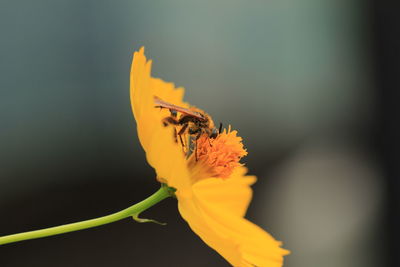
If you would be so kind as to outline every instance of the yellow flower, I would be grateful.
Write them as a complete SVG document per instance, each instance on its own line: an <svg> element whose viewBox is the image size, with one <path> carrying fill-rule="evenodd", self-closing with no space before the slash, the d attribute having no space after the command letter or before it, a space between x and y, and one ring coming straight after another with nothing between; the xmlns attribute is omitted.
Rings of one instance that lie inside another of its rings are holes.
<svg viewBox="0 0 400 267"><path fill-rule="evenodd" d="M175 88L174 83L168 83L156 78L151 77L151 60L147 61L143 46L139 52L135 52L131 70L130 83L131 102L140 141L146 153L147 161L155 170L159 181L175 188L179 211L191 228L204 242L215 250L234 266L282 266L283 258L289 252L280 247L281 243L259 227L244 218L248 206L252 196L251 186L256 180L255 176L246 176L247 169L239 163L240 158L247 154L236 131L226 130L219 134L214 138L210 138L209 134L203 133L197 141L197 145L189 145L190 137L187 131L183 134L183 145L176 136L176 131L181 129L179 125L170 125L166 127L162 122L167 117L171 115L168 109L155 108L155 97L172 104L206 114L202 111L191 106L183 101L184 88ZM210 122L213 128L211 117Z"/></svg>

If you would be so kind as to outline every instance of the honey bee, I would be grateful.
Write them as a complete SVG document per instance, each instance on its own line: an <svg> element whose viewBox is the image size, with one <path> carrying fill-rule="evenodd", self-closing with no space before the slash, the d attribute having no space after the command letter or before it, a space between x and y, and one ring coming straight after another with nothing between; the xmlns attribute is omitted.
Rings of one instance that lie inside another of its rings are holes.
<svg viewBox="0 0 400 267"><path fill-rule="evenodd" d="M197 161L197 141L202 134L207 134L209 138L214 139L221 133L222 127L222 123L220 123L219 131L216 129L212 120L206 113L198 111L196 108L192 108L188 109L169 103L156 96L154 97L155 107L158 108L162 108L169 109L171 115L163 119L162 122L164 126L173 125L177 126L181 126L180 130L177 133L175 129L175 137L178 136L183 147L186 147L182 139L182 135L186 133L195 141L195 155ZM190 152L190 144L188 149L186 150ZM178 112L180 115L178 119Z"/></svg>

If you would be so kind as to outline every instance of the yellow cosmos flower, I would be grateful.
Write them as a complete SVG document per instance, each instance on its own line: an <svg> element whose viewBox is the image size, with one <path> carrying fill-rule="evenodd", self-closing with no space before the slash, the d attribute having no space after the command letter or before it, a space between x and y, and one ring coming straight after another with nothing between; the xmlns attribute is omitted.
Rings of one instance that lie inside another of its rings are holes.
<svg viewBox="0 0 400 267"><path fill-rule="evenodd" d="M270 235L262 229L244 218L248 206L252 196L251 186L256 180L255 176L246 176L247 169L239 163L240 158L247 154L236 131L226 130L211 139L209 134L203 133L197 141L195 147L188 144L191 140L187 130L183 135L183 140L189 140L182 143L178 140L176 132L180 130L180 125L171 125L165 126L162 121L171 114L167 109L160 109L155 107L155 97L174 105L206 114L202 111L191 106L183 101L184 88L175 88L174 83L168 83L156 78L151 77L151 61L147 61L142 47L139 52L135 52L131 70L130 83L131 102L134 116L136 120L139 139L146 153L147 161L155 170L159 181L175 188L179 211L194 232L208 245L215 250L234 266L282 266L283 258L289 252L280 247L281 243L277 241ZM210 127L214 126L210 117Z"/></svg>

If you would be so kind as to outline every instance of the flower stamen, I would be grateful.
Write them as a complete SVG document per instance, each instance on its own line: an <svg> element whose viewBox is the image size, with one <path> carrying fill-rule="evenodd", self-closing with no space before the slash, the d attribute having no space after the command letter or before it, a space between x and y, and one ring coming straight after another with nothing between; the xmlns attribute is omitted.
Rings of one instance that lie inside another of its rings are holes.
<svg viewBox="0 0 400 267"><path fill-rule="evenodd" d="M243 157L247 155L247 151L244 149L241 137L237 136L237 131L231 131L230 126L229 129L222 132L215 138L210 138L207 134L203 134L197 141L197 147L196 145L198 163L194 162L192 157L190 160L189 166L191 166L199 164L208 171L211 176L225 179L228 178L235 168L242 165L239 161Z"/></svg>

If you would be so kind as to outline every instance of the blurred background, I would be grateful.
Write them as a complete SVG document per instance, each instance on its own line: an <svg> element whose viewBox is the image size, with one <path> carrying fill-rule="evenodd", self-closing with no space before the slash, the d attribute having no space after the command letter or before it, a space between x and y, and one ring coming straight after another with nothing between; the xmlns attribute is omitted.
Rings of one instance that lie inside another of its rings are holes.
<svg viewBox="0 0 400 267"><path fill-rule="evenodd" d="M129 74L133 51L145 46L147 56L153 60L153 75L186 88L186 100L206 110L215 120L238 129L250 154L243 160L259 181L254 187L255 195L247 216L283 243L293 253L284 259L286 267L335 266L400 266L397 250L399 234L399 129L398 122L399 106L396 102L399 86L399 18L395 7L378 1L338 0L203 1L195 3L181 0L167 1L44 1L22 1L1 0L0 8L0 236L93 218L123 209L153 193L159 186L139 144L129 98ZM152 224L138 224L128 219L95 229L0 247L0 266L229 266L226 262L195 235L179 215L175 199L167 199L142 215L166 222L167 226Z"/></svg>

